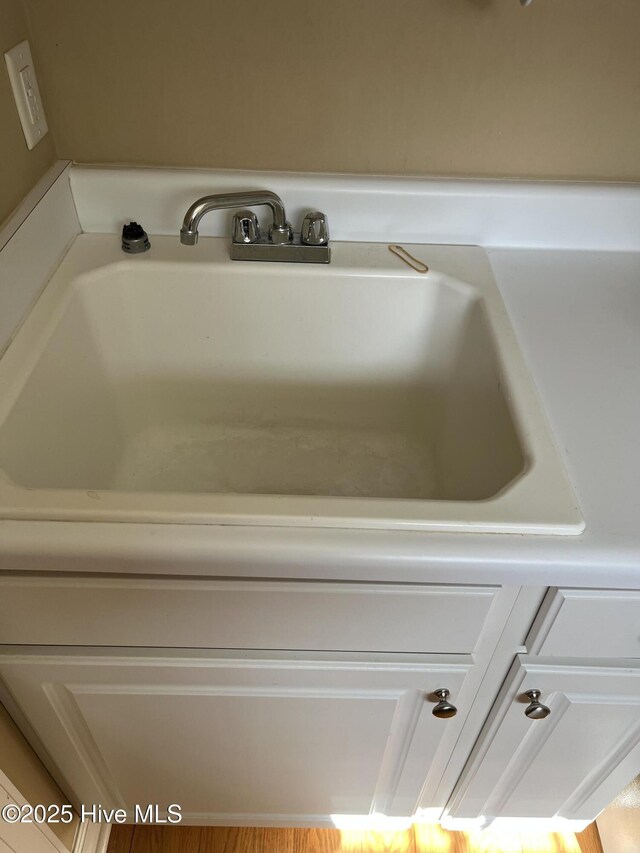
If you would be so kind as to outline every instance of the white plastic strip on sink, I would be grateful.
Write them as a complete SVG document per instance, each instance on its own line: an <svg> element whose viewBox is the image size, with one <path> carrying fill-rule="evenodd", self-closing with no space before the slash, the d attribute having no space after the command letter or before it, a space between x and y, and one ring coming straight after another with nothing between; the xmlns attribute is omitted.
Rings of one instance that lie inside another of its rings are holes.
<svg viewBox="0 0 640 853"><path fill-rule="evenodd" d="M21 322L62 258L67 248L81 231L70 188L68 163L57 161L26 197L0 231L0 354L3 352Z"/></svg>
<svg viewBox="0 0 640 853"><path fill-rule="evenodd" d="M297 228L304 213L313 208L327 213L333 239L344 241L403 242L533 248L586 249L629 251L640 250L640 185L628 184L470 180L239 171L75 166L71 170L71 184L82 228L87 233L117 233L130 218L142 222L148 234L177 234L186 208L198 197L214 192L266 188L282 196L290 219ZM200 228L202 236L227 236L230 232L230 211L208 214Z"/></svg>

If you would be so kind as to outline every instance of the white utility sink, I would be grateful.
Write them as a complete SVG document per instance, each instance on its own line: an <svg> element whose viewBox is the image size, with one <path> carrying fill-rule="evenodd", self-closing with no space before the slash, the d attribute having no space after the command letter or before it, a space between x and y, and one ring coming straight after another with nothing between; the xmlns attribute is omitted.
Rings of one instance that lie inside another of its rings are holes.
<svg viewBox="0 0 640 853"><path fill-rule="evenodd" d="M20 518L289 525L572 534L583 530L581 516L483 250L472 247L407 246L432 268L426 276L408 269L382 244L334 244L331 266L230 262L226 240L204 239L194 248L181 247L176 237L153 237L151 253L126 259L114 235L82 235L77 239L0 363L0 516Z"/></svg>

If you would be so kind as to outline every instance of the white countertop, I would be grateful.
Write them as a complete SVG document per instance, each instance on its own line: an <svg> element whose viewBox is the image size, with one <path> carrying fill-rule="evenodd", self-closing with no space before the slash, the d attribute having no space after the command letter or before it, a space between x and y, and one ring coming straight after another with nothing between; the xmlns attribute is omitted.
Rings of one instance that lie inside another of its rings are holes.
<svg viewBox="0 0 640 853"><path fill-rule="evenodd" d="M229 526L0 521L0 570L117 572L157 574L369 580L404 582L497 583L640 588L640 500L636 493L640 472L640 251L598 251L533 248L487 248L492 267L581 505L587 528L581 536L545 536ZM630 192L635 204L640 193Z"/></svg>
<svg viewBox="0 0 640 853"><path fill-rule="evenodd" d="M256 576L399 581L502 582L640 587L640 501L636 494L640 457L640 253L549 250L490 249L489 258L581 504L586 523L586 533L576 537L455 534L341 530L44 522L3 522L0 568Z"/></svg>
<svg viewBox="0 0 640 853"><path fill-rule="evenodd" d="M640 498L637 491L640 472L640 262L639 253L526 250L490 250L490 260L526 358L544 404L586 519L586 531L575 543L557 541L559 558L603 565L613 572L619 567L628 565L640 585Z"/></svg>

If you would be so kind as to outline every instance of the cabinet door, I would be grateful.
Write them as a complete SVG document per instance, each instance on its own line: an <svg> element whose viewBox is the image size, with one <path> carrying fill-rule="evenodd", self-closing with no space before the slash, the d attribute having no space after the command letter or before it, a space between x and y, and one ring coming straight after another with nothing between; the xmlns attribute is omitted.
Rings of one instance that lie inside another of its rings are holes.
<svg viewBox="0 0 640 853"><path fill-rule="evenodd" d="M640 766L640 662L636 661L623 665L584 666L523 656L515 662L482 732L447 809L447 821L454 827L456 820L474 818L557 818L585 822L592 821L637 773ZM530 699L524 694L531 689L541 690L540 700L552 711L545 719L531 720L524 713Z"/></svg>
<svg viewBox="0 0 640 853"><path fill-rule="evenodd" d="M335 814L367 814L371 811L411 815L429 773L442 772L457 737L456 721L433 717L434 690L447 686L455 703L470 665L469 659L427 659L423 656L294 654L149 650L29 649L19 654L7 649L0 655L0 675L27 723L80 804L95 803L132 810L136 804L179 804L191 823L327 824Z"/></svg>

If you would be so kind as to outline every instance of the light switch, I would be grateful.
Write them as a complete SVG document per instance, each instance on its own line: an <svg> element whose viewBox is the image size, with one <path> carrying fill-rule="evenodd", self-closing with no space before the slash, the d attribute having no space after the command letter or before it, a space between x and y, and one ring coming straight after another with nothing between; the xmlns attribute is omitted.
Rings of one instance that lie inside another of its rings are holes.
<svg viewBox="0 0 640 853"><path fill-rule="evenodd" d="M10 80L20 119L28 148L32 149L47 133L48 129L34 68L29 43L25 40L4 54Z"/></svg>
<svg viewBox="0 0 640 853"><path fill-rule="evenodd" d="M19 72L23 90L27 105L32 126L37 123L39 116L39 108L38 99L35 92L33 81L33 70L30 65Z"/></svg>

